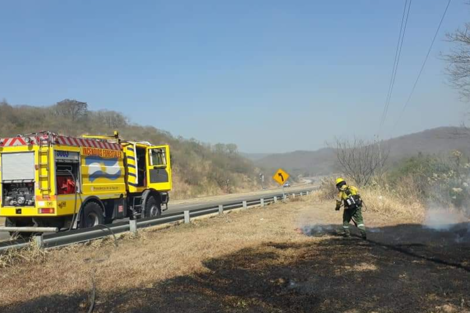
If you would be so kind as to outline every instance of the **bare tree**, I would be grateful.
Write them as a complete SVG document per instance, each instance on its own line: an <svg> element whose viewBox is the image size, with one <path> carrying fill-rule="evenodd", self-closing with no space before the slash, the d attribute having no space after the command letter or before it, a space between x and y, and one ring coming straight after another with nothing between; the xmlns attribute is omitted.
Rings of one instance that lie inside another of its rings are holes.
<svg viewBox="0 0 470 313"><path fill-rule="evenodd" d="M444 55L444 59L449 63L446 71L449 76L449 80L452 86L459 90L462 96L468 100L470 100L470 33L469 35L470 27L470 23L466 23L463 29L459 29L452 33L446 34L447 41L448 41L454 44L454 48L452 48L450 54Z"/></svg>
<svg viewBox="0 0 470 313"><path fill-rule="evenodd" d="M88 111L88 107L86 102L82 102L75 100L66 99L59 102L52 107L53 112L59 117L68 118L74 122L79 120L85 117Z"/></svg>
<svg viewBox="0 0 470 313"><path fill-rule="evenodd" d="M118 112L105 110L103 110L96 112L96 114L97 118L107 126L110 128L117 129L128 125L128 119L123 114Z"/></svg>
<svg viewBox="0 0 470 313"><path fill-rule="evenodd" d="M339 166L342 172L353 179L357 184L362 186L369 184L372 178L376 174L381 173L388 158L390 152L389 148L383 146L382 142L378 141L366 141L355 138L352 141L336 139L334 146L335 152Z"/></svg>

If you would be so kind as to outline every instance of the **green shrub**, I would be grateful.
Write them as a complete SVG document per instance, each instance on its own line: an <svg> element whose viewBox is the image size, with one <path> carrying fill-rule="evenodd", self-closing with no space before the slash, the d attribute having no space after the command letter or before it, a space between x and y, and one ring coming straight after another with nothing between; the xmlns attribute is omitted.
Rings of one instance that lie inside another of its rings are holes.
<svg viewBox="0 0 470 313"><path fill-rule="evenodd" d="M424 155L420 154L417 156L403 160L390 170L386 180L390 188L402 194L405 189L409 190L413 189L415 193L419 196L421 200L433 205L444 206L452 205L457 208L463 208L470 203L470 190L469 186L470 170L470 163L468 158L459 151L453 151L450 155L443 157Z"/></svg>

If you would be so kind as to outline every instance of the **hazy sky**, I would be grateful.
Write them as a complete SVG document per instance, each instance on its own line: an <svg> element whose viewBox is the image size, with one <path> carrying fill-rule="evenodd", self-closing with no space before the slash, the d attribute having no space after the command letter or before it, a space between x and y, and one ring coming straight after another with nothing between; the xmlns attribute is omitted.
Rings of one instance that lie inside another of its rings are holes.
<svg viewBox="0 0 470 313"><path fill-rule="evenodd" d="M123 112L134 122L154 126L188 138L192 137L205 142L234 142L244 152L276 152L318 149L335 136L351 136L370 137L377 133L388 87L404 2L396 0L290 1L279 0L239 1L130 1L0 0L0 97L13 104L49 105L68 98L87 102L92 110L111 109ZM406 114L394 131L393 126L417 75L448 0L413 0L389 115L382 136L389 137L439 126L461 124L466 105L460 101L457 92L446 85L445 64L438 55L449 51L450 44L444 41L444 35L470 21L470 6L463 0L453 0L422 76Z"/></svg>

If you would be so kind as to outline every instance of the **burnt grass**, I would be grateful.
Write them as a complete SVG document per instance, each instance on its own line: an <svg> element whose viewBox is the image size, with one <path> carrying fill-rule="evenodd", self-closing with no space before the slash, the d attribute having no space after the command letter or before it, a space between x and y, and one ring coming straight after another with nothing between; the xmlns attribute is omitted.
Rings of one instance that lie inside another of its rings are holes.
<svg viewBox="0 0 470 313"><path fill-rule="evenodd" d="M412 224L371 229L367 242L357 237L345 238L313 229L305 231L304 236L322 236L321 240L314 240L302 243L282 242L266 242L257 246L243 249L220 258L209 259L204 262L207 271L178 277L141 288L109 292L97 290L94 312L461 312L470 311L470 224L459 225L446 232L425 229L418 225ZM58 295L40 298L8 307L0 307L0 312L89 312L91 291L86 293L67 296ZM443 310L445 305L453 310Z"/></svg>

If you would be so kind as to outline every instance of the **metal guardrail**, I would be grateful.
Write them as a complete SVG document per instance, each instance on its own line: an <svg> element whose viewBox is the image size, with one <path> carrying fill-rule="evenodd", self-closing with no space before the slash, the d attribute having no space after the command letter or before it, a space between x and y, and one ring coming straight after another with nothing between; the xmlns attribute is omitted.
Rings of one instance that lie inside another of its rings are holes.
<svg viewBox="0 0 470 313"><path fill-rule="evenodd" d="M137 233L137 229L180 222L189 223L191 219L212 214L222 214L226 211L247 208L255 206L264 206L268 204L287 199L289 197L308 195L314 188L306 190L276 195L264 198L252 199L239 201L217 205L209 205L205 207L181 212L173 213L158 217L119 222L108 225L99 225L92 228L80 229L70 231L39 235L34 237L33 240L38 247L43 248L56 248L78 243L86 242L127 232ZM32 242L23 240L15 240L0 243L0 253L4 252L8 250L21 248L29 246Z"/></svg>

